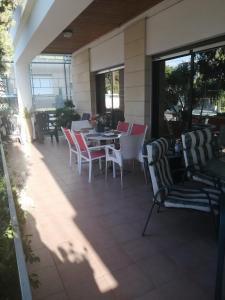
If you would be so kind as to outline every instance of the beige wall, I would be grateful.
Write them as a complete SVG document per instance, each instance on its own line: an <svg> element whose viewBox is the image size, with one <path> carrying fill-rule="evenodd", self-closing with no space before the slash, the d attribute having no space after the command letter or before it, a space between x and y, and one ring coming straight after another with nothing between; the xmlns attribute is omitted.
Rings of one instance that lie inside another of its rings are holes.
<svg viewBox="0 0 225 300"><path fill-rule="evenodd" d="M124 95L125 117L126 121L133 122L142 123L146 122L145 118L146 90L145 86L146 70L145 43L145 19L142 19L124 30L124 58L125 62L124 77Z"/></svg>
<svg viewBox="0 0 225 300"><path fill-rule="evenodd" d="M77 111L81 114L84 112L91 112L91 95L90 74L90 67L89 50L87 49L79 53L72 56L72 71L73 93L73 101L76 107Z"/></svg>

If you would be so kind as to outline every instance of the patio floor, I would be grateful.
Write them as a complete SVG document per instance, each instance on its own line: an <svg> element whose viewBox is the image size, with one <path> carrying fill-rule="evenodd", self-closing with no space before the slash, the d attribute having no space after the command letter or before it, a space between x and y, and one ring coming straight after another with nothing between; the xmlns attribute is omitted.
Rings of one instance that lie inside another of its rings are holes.
<svg viewBox="0 0 225 300"><path fill-rule="evenodd" d="M124 178L124 190L121 192L119 176L116 180L109 174L107 184L96 166L92 183L88 185L88 168L84 166L82 176L77 176L77 167L74 163L70 169L67 143L61 138L59 144L52 143L47 138L44 144L22 145L15 143L10 146L9 157L12 172L22 190L22 200L23 206L27 211L27 222L26 229L27 233L32 234L32 247L42 261L28 266L30 272L38 273L41 285L38 289L33 290L33 299L47 299L62 300L66 299L85 300L105 299L148 300L190 300L213 299L215 279L216 253L216 243L213 225L210 216L191 211L177 210L164 210L159 214L154 212L151 222L151 235L143 238L141 233L151 202L151 186L144 183L144 176L138 167L133 171L126 174Z"/></svg>

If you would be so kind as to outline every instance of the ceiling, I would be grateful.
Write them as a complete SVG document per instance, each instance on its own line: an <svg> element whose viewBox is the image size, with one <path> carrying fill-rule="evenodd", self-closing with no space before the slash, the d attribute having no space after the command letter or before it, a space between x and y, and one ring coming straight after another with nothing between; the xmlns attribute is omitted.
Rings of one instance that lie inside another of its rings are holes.
<svg viewBox="0 0 225 300"><path fill-rule="evenodd" d="M120 26L150 8L159 3L164 0L94 0L70 25L65 28L65 30L72 30L72 38L65 38L62 31L53 42L49 44L47 48L43 50L43 53L66 54L71 54L75 51L105 34Z"/></svg>

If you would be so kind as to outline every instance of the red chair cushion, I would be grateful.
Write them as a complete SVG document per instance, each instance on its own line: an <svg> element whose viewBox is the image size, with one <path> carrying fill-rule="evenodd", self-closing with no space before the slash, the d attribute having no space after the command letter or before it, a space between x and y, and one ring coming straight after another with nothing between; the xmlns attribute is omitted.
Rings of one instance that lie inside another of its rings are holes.
<svg viewBox="0 0 225 300"><path fill-rule="evenodd" d="M83 137L80 132L74 131L75 137L79 146L81 152L82 151L87 151L86 143L85 142L83 138Z"/></svg>
<svg viewBox="0 0 225 300"><path fill-rule="evenodd" d="M74 142L72 138L70 130L66 128L63 128L65 134L71 146L75 146Z"/></svg>
<svg viewBox="0 0 225 300"><path fill-rule="evenodd" d="M105 150L103 149L101 150L96 150L90 151L90 154L92 159L100 157L105 156ZM82 155L88 158L88 154L85 150L83 153L82 151Z"/></svg>
<svg viewBox="0 0 225 300"><path fill-rule="evenodd" d="M131 135L145 134L143 133L145 133L146 125L138 124L133 124L131 131Z"/></svg>
<svg viewBox="0 0 225 300"><path fill-rule="evenodd" d="M129 127L129 123L127 122L123 122L119 121L117 126L117 130L123 132L127 132Z"/></svg>

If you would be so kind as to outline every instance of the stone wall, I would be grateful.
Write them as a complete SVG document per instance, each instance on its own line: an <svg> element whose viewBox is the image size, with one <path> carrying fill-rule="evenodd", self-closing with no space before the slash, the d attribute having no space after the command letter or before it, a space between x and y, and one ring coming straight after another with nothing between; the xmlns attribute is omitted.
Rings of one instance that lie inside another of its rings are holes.
<svg viewBox="0 0 225 300"><path fill-rule="evenodd" d="M146 123L146 114L145 110L146 102L146 88L145 84L146 74L146 68L145 45L145 19L142 19L124 30L124 43L125 41L124 49L125 53L124 88L124 95L125 117L126 121L140 123Z"/></svg>
<svg viewBox="0 0 225 300"><path fill-rule="evenodd" d="M76 107L77 111L81 114L85 112L91 113L91 95L90 74L90 67L89 50L87 49L82 52L73 55L72 58L72 71L73 93L73 101Z"/></svg>

